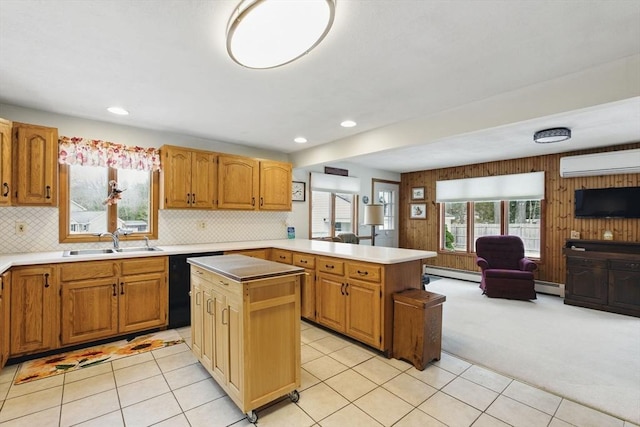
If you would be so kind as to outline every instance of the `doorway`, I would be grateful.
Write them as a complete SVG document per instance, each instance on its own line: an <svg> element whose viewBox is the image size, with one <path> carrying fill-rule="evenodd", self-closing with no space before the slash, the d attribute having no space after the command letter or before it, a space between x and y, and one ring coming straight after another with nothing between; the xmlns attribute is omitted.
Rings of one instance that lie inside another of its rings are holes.
<svg viewBox="0 0 640 427"><path fill-rule="evenodd" d="M399 198L399 182L373 179L372 182L372 203L380 203L384 205L384 224L376 227L375 246L398 247L399 243L398 229L399 227L399 208L398 204Z"/></svg>

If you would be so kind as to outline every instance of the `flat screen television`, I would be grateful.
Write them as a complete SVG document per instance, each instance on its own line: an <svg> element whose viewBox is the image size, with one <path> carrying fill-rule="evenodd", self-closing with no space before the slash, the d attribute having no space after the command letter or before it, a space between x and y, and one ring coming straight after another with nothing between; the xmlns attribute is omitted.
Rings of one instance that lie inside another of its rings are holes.
<svg viewBox="0 0 640 427"><path fill-rule="evenodd" d="M589 189L583 189L575 190L575 218L640 218L640 187L617 187L615 188Z"/></svg>

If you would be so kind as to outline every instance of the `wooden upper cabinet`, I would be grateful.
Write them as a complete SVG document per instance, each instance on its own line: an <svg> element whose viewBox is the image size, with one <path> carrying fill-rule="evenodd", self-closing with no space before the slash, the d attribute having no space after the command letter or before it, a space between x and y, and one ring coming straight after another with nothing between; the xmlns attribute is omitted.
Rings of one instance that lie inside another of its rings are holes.
<svg viewBox="0 0 640 427"><path fill-rule="evenodd" d="M13 155L15 160L13 164L13 180L15 188L15 205L57 206L57 190L58 174L57 159L58 133L56 128L52 128L20 123L13 123Z"/></svg>
<svg viewBox="0 0 640 427"><path fill-rule="evenodd" d="M291 186L292 168L290 163L255 159L240 156L220 155L219 160L218 179L219 187L218 208L223 209L264 210L291 210Z"/></svg>
<svg viewBox="0 0 640 427"><path fill-rule="evenodd" d="M12 126L11 122L0 118L0 206L7 206L11 205L13 188L12 177L12 162L11 151L12 153L11 130Z"/></svg>
<svg viewBox="0 0 640 427"><path fill-rule="evenodd" d="M216 182L216 157L215 153L170 146L163 146L161 150L163 162L162 169L162 185L163 189L162 208L186 208L211 209L215 208Z"/></svg>
<svg viewBox="0 0 640 427"><path fill-rule="evenodd" d="M228 155L220 155L218 163L218 208L223 209L258 210L259 184L259 161L254 159L245 157Z"/></svg>
<svg viewBox="0 0 640 427"><path fill-rule="evenodd" d="M260 189L259 210L291 210L292 178L292 167L290 163L271 161L260 161Z"/></svg>

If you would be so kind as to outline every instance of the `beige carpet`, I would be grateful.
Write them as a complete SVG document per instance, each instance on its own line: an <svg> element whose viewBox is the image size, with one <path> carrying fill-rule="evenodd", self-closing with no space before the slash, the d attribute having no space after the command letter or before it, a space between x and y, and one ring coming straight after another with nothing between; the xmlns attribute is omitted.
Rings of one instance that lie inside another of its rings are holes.
<svg viewBox="0 0 640 427"><path fill-rule="evenodd" d="M448 279L442 279L427 285L427 290L446 295L443 313L443 350L472 362L620 418L640 424L640 318L565 305L560 297L538 293L538 299L531 302L488 298L482 295L477 283Z"/></svg>

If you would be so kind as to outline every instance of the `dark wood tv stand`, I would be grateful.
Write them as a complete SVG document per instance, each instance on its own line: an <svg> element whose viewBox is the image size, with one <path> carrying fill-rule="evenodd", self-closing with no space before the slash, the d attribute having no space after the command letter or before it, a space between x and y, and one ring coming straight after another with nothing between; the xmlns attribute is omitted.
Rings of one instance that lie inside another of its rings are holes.
<svg viewBox="0 0 640 427"><path fill-rule="evenodd" d="M588 240L568 239L562 252L567 258L567 273L564 304L579 306L633 316L640 317L640 243L630 242L620 242L600 240Z"/></svg>

